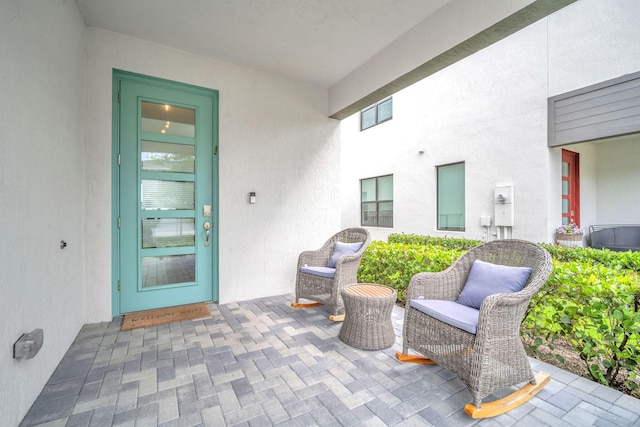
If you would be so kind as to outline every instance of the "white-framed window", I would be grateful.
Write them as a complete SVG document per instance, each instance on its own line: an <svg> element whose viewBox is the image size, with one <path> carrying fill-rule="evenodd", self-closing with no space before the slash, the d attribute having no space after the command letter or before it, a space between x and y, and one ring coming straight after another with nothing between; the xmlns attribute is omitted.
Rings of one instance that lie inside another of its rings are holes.
<svg viewBox="0 0 640 427"><path fill-rule="evenodd" d="M360 117L361 119L361 131L367 129L376 125L392 119L393 111L392 98L389 97L372 105L361 111Z"/></svg>
<svg viewBox="0 0 640 427"><path fill-rule="evenodd" d="M465 162L459 163L437 166L437 230L465 231Z"/></svg>
<svg viewBox="0 0 640 427"><path fill-rule="evenodd" d="M393 227L393 175L382 176L364 179L360 180L361 186L361 226L387 227Z"/></svg>

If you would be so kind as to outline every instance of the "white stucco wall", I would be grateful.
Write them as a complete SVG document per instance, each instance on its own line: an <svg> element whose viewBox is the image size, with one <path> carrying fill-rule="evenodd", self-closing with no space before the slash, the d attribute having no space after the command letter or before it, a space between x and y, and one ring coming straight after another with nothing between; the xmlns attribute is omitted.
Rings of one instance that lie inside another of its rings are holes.
<svg viewBox="0 0 640 427"><path fill-rule="evenodd" d="M87 240L87 322L111 319L111 149L112 68L149 75L218 90L220 95L219 170L220 192L219 225L219 301L223 303L294 291L297 256L302 250L318 247L340 227L339 122L327 118L327 94L325 90L254 70L220 62L95 28L88 28L87 49L89 55L87 71L87 215L93 224ZM248 194L251 190L257 192L257 204L248 204Z"/></svg>
<svg viewBox="0 0 640 427"><path fill-rule="evenodd" d="M538 218L546 218L546 196L541 181L546 181L547 166L546 145L546 89L545 74L534 71L546 69L546 38L539 28L545 25L538 23L394 95L394 118L390 121L360 133L358 115L342 121L344 178L343 221L359 221L359 179L386 173L394 173L394 229L375 229L376 235L385 237L390 232L399 232L482 239L484 231L480 224L480 216L494 216L493 194L496 186L513 185L515 189L515 224L512 237L540 240L545 236ZM466 187L466 232L442 232L436 230L436 166L465 161ZM522 96L526 91L533 96ZM523 156L514 153L530 153Z"/></svg>
<svg viewBox="0 0 640 427"><path fill-rule="evenodd" d="M596 170L597 182L598 205L596 217L592 224L640 224L640 193L637 189L637 183L640 183L640 134L620 138L615 141L598 144L593 143L598 161Z"/></svg>
<svg viewBox="0 0 640 427"><path fill-rule="evenodd" d="M75 337L83 322L84 280L85 269L84 228L84 78L85 59L84 44L84 24L74 2L63 1L31 2L11 0L3 2L0 17L0 150L0 234L0 271L2 294L0 298L0 349L0 425L16 426L28 410ZM13 343L23 334L37 328L44 329L44 345L36 357L29 360L16 360L12 358ZM59 242L64 239L69 246L61 251Z"/></svg>
<svg viewBox="0 0 640 427"><path fill-rule="evenodd" d="M560 223L560 150L547 148L547 98L552 96L640 70L640 15L634 0L624 0L612 3L593 0L581 0L501 41L394 95L393 119L363 132L359 132L359 114L342 121L343 203L342 222L349 225L360 224L359 179L394 173L394 228L371 228L374 238L383 239L395 232L453 236L477 239L485 237L479 221L482 215L494 216L493 188L500 185L513 185L515 189L515 224L511 237L537 241L553 241L554 230ZM465 161L466 177L466 231L462 233L436 231L436 166ZM603 147L583 144L567 148L581 153L581 219L584 227L601 220L600 211L595 208L611 201L600 197L603 188L598 183ZM638 176L636 172L616 175L617 184L635 185ZM493 229L488 238L495 238Z"/></svg>
<svg viewBox="0 0 640 427"><path fill-rule="evenodd" d="M612 2L602 2L595 0L582 0L565 8L548 18L549 57L548 82L550 97L640 71L640 17L637 0L623 0ZM638 223L640 219L640 201L633 191L627 190L637 187L640 159L639 136L618 140L570 145L563 148L580 153L580 173L581 225L587 232L589 225L612 223ZM549 195L552 213L560 212L560 185L553 185ZM551 166L555 184L560 178L560 160ZM553 150L559 158L560 148Z"/></svg>
<svg viewBox="0 0 640 427"><path fill-rule="evenodd" d="M549 97L554 96L640 70L640 13L637 0L618 0L611 2L595 0L581 0L566 7L547 18L549 69Z"/></svg>
<svg viewBox="0 0 640 427"><path fill-rule="evenodd" d="M589 225L597 223L597 208L602 202L599 197L597 168L600 161L597 152L595 144L590 143L588 144L578 144L565 147L568 150L579 153L580 183L580 219L579 223L586 233ZM555 149L552 151L558 151L558 161L552 164L554 168L558 165L558 171L557 179L553 181L553 188L558 190L558 196L552 200L556 201L561 199L561 149ZM555 208L554 217L558 217L561 207L559 204L554 203Z"/></svg>

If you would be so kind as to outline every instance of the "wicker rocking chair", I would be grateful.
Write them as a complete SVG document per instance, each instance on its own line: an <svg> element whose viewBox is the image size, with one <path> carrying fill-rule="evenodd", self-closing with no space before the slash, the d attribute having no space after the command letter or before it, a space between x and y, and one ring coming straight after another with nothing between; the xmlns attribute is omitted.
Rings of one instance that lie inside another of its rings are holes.
<svg viewBox="0 0 640 427"><path fill-rule="evenodd" d="M290 305L295 308L305 308L325 304L329 306L331 311L330 320L340 321L344 319L344 307L341 294L342 290L348 285L357 283L357 273L363 253L367 248L371 240L369 231L362 228L350 228L341 231L332 236L320 249L305 251L300 254L297 265L296 294L295 302ZM300 303L301 299L316 301L312 303Z"/></svg>
<svg viewBox="0 0 640 427"><path fill-rule="evenodd" d="M437 273L418 273L412 278L408 288L403 333L403 352L395 354L399 361L429 364L438 364L450 370L460 378L473 396L473 403L465 405L465 412L474 418L485 418L502 414L525 403L549 382L550 376L542 371L534 376L519 334L520 326L532 296L544 285L553 267L549 253L538 245L520 240L498 240L486 243L470 250L445 271ZM481 400L495 392L524 382L529 382L504 398L483 404ZM410 348L420 355L409 355ZM511 288L505 290L505 282Z"/></svg>

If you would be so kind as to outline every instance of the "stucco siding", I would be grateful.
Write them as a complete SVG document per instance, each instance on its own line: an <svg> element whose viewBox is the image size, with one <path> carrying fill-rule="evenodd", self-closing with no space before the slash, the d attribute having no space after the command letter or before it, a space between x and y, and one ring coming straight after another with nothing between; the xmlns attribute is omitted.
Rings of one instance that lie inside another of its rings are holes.
<svg viewBox="0 0 640 427"><path fill-rule="evenodd" d="M560 198L561 148L548 149L548 97L640 70L640 19L636 3L630 0L611 3L592 0L581 0L489 47L395 94L393 120L360 132L358 114L342 121L343 195L343 224L360 224L359 179L385 174L394 174L394 228L371 228L374 238L383 239L392 232L444 235L477 239L493 239L497 237L494 226L488 234L480 224L480 216L494 216L493 190L496 186L513 185L515 192L513 238L553 242L554 230L560 223ZM620 211L624 204L606 198L602 193L604 184L600 179L612 175L601 170L612 162L601 156L607 147L583 144L566 147L581 154L581 224L585 227L603 219L603 204L610 204L606 209ZM465 198L466 231L462 232L444 232L436 230L436 166L464 160L466 173ZM615 173L617 183L629 186L636 182L637 172ZM636 150L627 148L613 152L638 160Z"/></svg>
<svg viewBox="0 0 640 427"><path fill-rule="evenodd" d="M549 97L562 94L640 71L640 15L637 2L633 0L623 0L612 2L600 2L596 0L582 0L548 17ZM636 147L640 141L637 136L621 141L616 139L599 142L569 145L564 148L580 153L581 185L580 191L581 205L581 226L586 229L589 225L607 223L637 223L640 219L640 200L635 192L626 190L637 186L640 152ZM552 213L559 212L560 186L552 186L549 195L552 202ZM552 168L559 178L559 163L555 163ZM560 148L551 151L559 152Z"/></svg>
<svg viewBox="0 0 640 427"><path fill-rule="evenodd" d="M631 73L640 71L640 14L638 10L638 2L634 0L617 0L612 2L595 0L581 0L566 7L547 18L549 69L549 96L551 97Z"/></svg>
<svg viewBox="0 0 640 427"><path fill-rule="evenodd" d="M595 144L595 151L598 162L595 173L597 178L598 207L593 224L640 224L640 193L637 189L640 178L640 133L601 144Z"/></svg>
<svg viewBox="0 0 640 427"><path fill-rule="evenodd" d="M392 120L360 133L357 114L342 122L343 146L344 210L343 221L358 221L359 205L358 180L382 172L394 174L394 229L375 229L379 237L389 232L401 232L482 239L485 231L480 225L480 216L494 216L493 192L496 186L511 185L515 187L515 223L512 236L536 240L544 238L544 228L540 228L537 218L545 218L546 198L541 181L546 181L547 168L546 145L546 36L538 29L545 24L538 23L394 95L394 116ZM466 232L436 231L436 166L465 161L466 187Z"/></svg>
<svg viewBox="0 0 640 427"><path fill-rule="evenodd" d="M87 216L92 219L92 231L87 236L87 322L110 319L112 282L111 265L111 178L112 69L116 68L218 90L220 95L219 168L219 224L214 224L219 230L219 301L223 303L294 291L297 256L304 249L318 247L340 227L339 200L340 188L339 121L327 118L327 94L325 90L254 70L216 61L96 28L89 28L87 47L89 54L87 70ZM248 194L256 191L257 204L248 204Z"/></svg>
<svg viewBox="0 0 640 427"><path fill-rule="evenodd" d="M0 424L15 427L30 407L75 337L83 322L85 257L84 242L85 220L84 209L85 191L84 168L84 108L85 26L74 2L64 1L33 2L3 1L0 17L0 170L0 237L0 271L2 295L0 299L0 340L2 347L0 362ZM36 328L44 329L44 345L34 359L12 359L12 345L23 334ZM60 247L61 239L69 244L63 251Z"/></svg>

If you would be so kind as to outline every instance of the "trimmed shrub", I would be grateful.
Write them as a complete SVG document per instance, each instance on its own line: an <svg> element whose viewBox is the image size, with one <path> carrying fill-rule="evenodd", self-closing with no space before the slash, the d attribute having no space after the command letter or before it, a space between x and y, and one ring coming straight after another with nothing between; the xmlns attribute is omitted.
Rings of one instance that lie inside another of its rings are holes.
<svg viewBox="0 0 640 427"><path fill-rule="evenodd" d="M477 246L482 243L480 240L472 240L457 238L425 236L413 234L391 234L388 238L388 243L394 243L416 245L435 246L447 249L455 249L465 251Z"/></svg>
<svg viewBox="0 0 640 427"><path fill-rule="evenodd" d="M408 284L412 276L419 272L435 272L444 270L463 254L464 250L451 249L430 245L391 243L387 243L379 241L373 241L364 253L358 273L358 281L362 283L377 283L389 286L396 290L399 302L404 303Z"/></svg>
<svg viewBox="0 0 640 427"><path fill-rule="evenodd" d="M606 385L628 390L639 387L636 380L640 362L640 277L635 271L609 267L589 261L556 262L552 273L544 288L533 299L523 323L522 333L531 339L530 349L534 354L554 356L560 363L566 362L561 354L555 351L558 340L568 343L579 356L586 369L594 380ZM541 346L549 350L541 351Z"/></svg>
<svg viewBox="0 0 640 427"><path fill-rule="evenodd" d="M640 272L640 252L617 252L606 249L582 248L574 248L558 245L544 243L540 244L550 253L555 260L565 262L575 261L577 262L596 263L601 264L607 267L617 269L627 269Z"/></svg>

